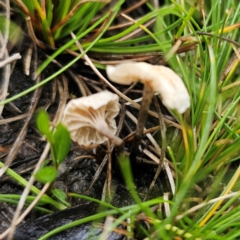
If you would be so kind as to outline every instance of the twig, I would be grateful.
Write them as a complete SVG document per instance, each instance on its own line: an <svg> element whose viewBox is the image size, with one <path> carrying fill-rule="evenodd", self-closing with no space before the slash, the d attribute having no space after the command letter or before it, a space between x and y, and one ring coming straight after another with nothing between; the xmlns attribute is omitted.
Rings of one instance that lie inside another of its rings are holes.
<svg viewBox="0 0 240 240"><path fill-rule="evenodd" d="M30 73L30 71L31 62L33 51L33 45L31 44L27 49L24 56L23 60L24 68L24 72L28 77Z"/></svg>
<svg viewBox="0 0 240 240"><path fill-rule="evenodd" d="M142 31L144 30L141 28L139 28L134 31L121 38L116 41L116 42L120 42L131 38L136 35ZM149 21L144 25L141 26L144 26L146 28L153 24L156 20L157 19L153 19ZM124 16L125 18L128 17L124 14L121 15Z"/></svg>
<svg viewBox="0 0 240 240"><path fill-rule="evenodd" d="M0 68L1 68L10 63L16 60L21 59L21 55L19 53L15 53L17 54L14 54L6 59L0 62Z"/></svg>
<svg viewBox="0 0 240 240"><path fill-rule="evenodd" d="M29 114L30 113L26 113L13 117L6 119L1 119L0 121L0 125L1 125L12 122L17 121L21 119L26 118Z"/></svg>
<svg viewBox="0 0 240 240"><path fill-rule="evenodd" d="M149 109L152 99L152 97L154 93L152 88L149 84L145 83L144 85L143 96L141 107L139 112L137 124L136 133L132 147L130 154L130 158L132 161L136 161L136 157L138 154L138 148L142 138L143 134L144 127L147 119L147 113Z"/></svg>
<svg viewBox="0 0 240 240"><path fill-rule="evenodd" d="M37 38L34 32L34 31L31 21L31 19L28 15L28 17L26 17L26 22L28 30L29 35L34 43L41 48L44 49L46 48L45 44L39 40Z"/></svg>
<svg viewBox="0 0 240 240"><path fill-rule="evenodd" d="M221 35L211 33L205 32L196 31L197 34L200 35L204 35L212 37L216 37L223 40L233 44L237 46L238 47L240 47L240 43L237 42L233 40L226 37L220 36Z"/></svg>
<svg viewBox="0 0 240 240"><path fill-rule="evenodd" d="M112 173L112 160L111 153L112 155L111 149L111 145L110 141L107 141L107 145L108 157L108 163L107 178L107 186L108 198L112 199L111 198L111 189Z"/></svg>
<svg viewBox="0 0 240 240"><path fill-rule="evenodd" d="M154 96L153 100L155 107L157 110L159 117L159 123L161 134L162 146L160 155L160 159L158 167L154 177L151 183L148 191L144 199L146 199L149 194L152 190L161 171L163 167L165 157L166 145L166 126L165 126L161 110L157 101L157 98Z"/></svg>
<svg viewBox="0 0 240 240"><path fill-rule="evenodd" d="M3 69L2 79L0 79L0 101L5 100L6 96L7 96L7 92L9 83L10 75L10 65L6 65ZM4 46L4 39L0 31L0 45ZM9 57L7 49L4 49L4 57L7 58ZM0 115L1 117L2 113L4 106L0 106Z"/></svg>

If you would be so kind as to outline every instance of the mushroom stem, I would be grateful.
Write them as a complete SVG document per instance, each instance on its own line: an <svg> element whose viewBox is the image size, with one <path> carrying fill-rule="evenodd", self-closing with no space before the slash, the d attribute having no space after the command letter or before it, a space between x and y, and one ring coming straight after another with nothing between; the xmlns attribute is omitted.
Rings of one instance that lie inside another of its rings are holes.
<svg viewBox="0 0 240 240"><path fill-rule="evenodd" d="M124 141L120 138L112 133L108 128L104 128L102 129L98 129L98 130L101 134L105 136L114 144L116 148L117 154L118 155L122 153L123 153L124 149Z"/></svg>
<svg viewBox="0 0 240 240"><path fill-rule="evenodd" d="M101 131L102 134L111 140L111 141L114 145L119 146L123 144L123 140L115 135L111 133L113 132L109 131L107 130L109 129L105 129Z"/></svg>
<svg viewBox="0 0 240 240"><path fill-rule="evenodd" d="M130 154L130 158L132 161L136 161L136 158L138 151L139 146L142 138L143 132L144 127L147 119L148 113L149 108L151 103L154 92L151 86L150 86L147 81L144 86L143 93L142 103L141 106L138 117L138 121L137 125L135 138L134 138L131 151Z"/></svg>

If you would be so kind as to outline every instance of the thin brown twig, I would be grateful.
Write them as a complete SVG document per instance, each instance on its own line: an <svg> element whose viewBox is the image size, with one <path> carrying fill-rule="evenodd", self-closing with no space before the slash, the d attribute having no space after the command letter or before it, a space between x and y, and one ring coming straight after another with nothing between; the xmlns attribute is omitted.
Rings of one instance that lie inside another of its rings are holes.
<svg viewBox="0 0 240 240"><path fill-rule="evenodd" d="M197 34L199 35L203 35L212 37L216 37L222 40L226 41L235 45L238 47L240 47L240 43L237 42L233 40L226 37L224 37L220 35L211 33L205 32L196 31Z"/></svg>
<svg viewBox="0 0 240 240"><path fill-rule="evenodd" d="M130 7L125 10L124 10L117 15L118 17L122 15L122 14L126 14L131 12L143 5L143 4L147 2L146 0L142 0L138 2L137 3Z"/></svg>
<svg viewBox="0 0 240 240"><path fill-rule="evenodd" d="M166 127L163 118L161 110L159 106L159 104L156 97L154 95L153 99L154 105L156 109L159 116L159 123L161 135L162 145L161 149L160 158L159 164L157 170L153 179L148 190L147 194L146 194L144 199L146 200L149 193L151 193L152 190L163 167L165 156L166 149L167 145L166 140Z"/></svg>
<svg viewBox="0 0 240 240"><path fill-rule="evenodd" d="M111 155L112 157L111 146L110 142L108 139L107 144L108 158L108 162L107 177L107 186L108 198L112 199L111 198L111 189L112 173L112 159Z"/></svg>
<svg viewBox="0 0 240 240"><path fill-rule="evenodd" d="M36 35L35 35L33 27L31 22L31 18L29 16L27 17L26 18L26 22L28 30L29 35L34 43L40 47L40 48L45 49L46 47L44 43L37 39Z"/></svg>
<svg viewBox="0 0 240 240"><path fill-rule="evenodd" d="M45 106L44 107L45 111L47 111L50 106L55 102L57 94L57 84L58 78L57 80L56 78L52 80L51 83L52 90L51 93L51 98L49 102L47 102Z"/></svg>
<svg viewBox="0 0 240 240"><path fill-rule="evenodd" d="M143 135L143 131L145 126L148 114L147 113L149 109L152 99L154 92L152 88L149 84L145 83L144 85L143 96L142 102L138 117L138 121L137 124L135 137L133 142L132 147L130 154L130 158L132 161L136 161L136 156L138 155L138 151L139 145L141 141Z"/></svg>
<svg viewBox="0 0 240 240"><path fill-rule="evenodd" d="M98 168L93 177L92 180L88 186L86 190L86 193L88 193L93 185L96 181L100 175L103 169L107 162L108 158L108 154L106 154ZM111 152L113 149L113 147L111 147Z"/></svg>

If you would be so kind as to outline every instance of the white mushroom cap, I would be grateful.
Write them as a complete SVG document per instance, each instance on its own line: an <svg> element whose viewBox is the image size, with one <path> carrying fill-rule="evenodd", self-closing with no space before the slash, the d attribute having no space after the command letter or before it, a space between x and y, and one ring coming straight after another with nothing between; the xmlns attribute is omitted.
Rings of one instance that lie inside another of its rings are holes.
<svg viewBox="0 0 240 240"><path fill-rule="evenodd" d="M88 146L92 144L100 144L104 142L108 139L107 135L114 135L117 129L115 120L114 118L118 115L120 108L118 95L112 93L107 91L104 91L99 93L93 94L89 96L71 100L68 104L64 112L63 120L63 124L69 129L71 136L72 140L76 142L80 145Z"/></svg>
<svg viewBox="0 0 240 240"><path fill-rule="evenodd" d="M128 62L113 66L107 66L107 74L110 80L120 84L128 85L141 79L144 84L148 84L152 87L153 91L159 93L161 97L163 103L167 108L172 109L176 109L180 113L186 112L186 109L190 107L190 98L187 90L182 80L174 71L167 67L163 66L154 66L150 64L142 62Z"/></svg>

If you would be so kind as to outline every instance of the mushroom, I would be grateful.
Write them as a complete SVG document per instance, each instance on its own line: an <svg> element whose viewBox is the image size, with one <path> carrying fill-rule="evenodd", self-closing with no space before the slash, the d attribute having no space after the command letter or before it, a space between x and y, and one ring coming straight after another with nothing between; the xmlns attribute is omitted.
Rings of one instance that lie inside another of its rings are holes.
<svg viewBox="0 0 240 240"><path fill-rule="evenodd" d="M149 108L154 92L159 93L163 104L170 110L177 110L177 112L181 114L185 112L190 105L190 98L186 88L182 80L174 71L167 67L163 66L155 66L147 63L141 62L128 62L113 66L107 66L106 71L108 76L110 80L119 84L128 85L134 82L141 80L144 84L143 96L142 101L141 107L139 112L138 121L135 138L132 147L130 155L130 159L136 160L136 157L147 117L147 112Z"/></svg>
<svg viewBox="0 0 240 240"><path fill-rule="evenodd" d="M112 81L120 84L127 85L140 80L145 84L149 85L153 92L159 93L163 104L169 109L173 110L177 110L180 114L184 113L190 106L190 98L187 90L182 80L174 71L167 67L163 66L155 66L147 63L141 62L128 62L113 66L107 66L106 71L109 78Z"/></svg>
<svg viewBox="0 0 240 240"><path fill-rule="evenodd" d="M114 118L118 115L120 108L118 95L112 93L108 91L105 91L85 97L82 97L77 99L73 99L68 103L66 108L64 112L63 120L63 124L69 129L71 136L72 140L76 142L80 145L88 146L92 144L100 144L104 142L109 139L116 145L118 146L123 144L123 140L115 136L117 129L116 123Z"/></svg>

